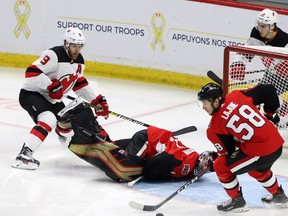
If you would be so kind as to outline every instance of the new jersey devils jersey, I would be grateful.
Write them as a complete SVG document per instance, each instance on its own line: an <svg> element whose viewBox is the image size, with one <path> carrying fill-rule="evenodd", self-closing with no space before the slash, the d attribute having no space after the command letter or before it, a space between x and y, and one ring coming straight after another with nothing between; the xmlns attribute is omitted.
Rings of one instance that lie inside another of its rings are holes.
<svg viewBox="0 0 288 216"><path fill-rule="evenodd" d="M264 38L262 38L258 30L254 27L251 32L250 35L250 37L247 42L247 45L263 46L267 45L277 47L288 47L288 34L284 32L279 28L277 28L277 33L275 37L269 40L267 40Z"/></svg>
<svg viewBox="0 0 288 216"><path fill-rule="evenodd" d="M148 134L148 159L155 155L165 151L169 154L173 155L176 159L182 161L182 164L179 166L174 168L170 175L172 177L181 178L179 177L187 176L193 169L199 156L199 155L194 149L186 147L184 144L172 135L172 132L154 127L151 126L147 128Z"/></svg>
<svg viewBox="0 0 288 216"><path fill-rule="evenodd" d="M76 60L71 60L71 59L66 52L63 46L57 46L43 52L41 56L34 62L28 67L25 73L25 81L23 89L30 91L38 92L42 95L49 101L53 104L62 100L51 99L48 92L47 87L51 84L53 79L58 79L61 83L63 87L64 93L68 92L72 89L79 97L80 95L89 102L96 98L96 96L92 89L89 87L88 82L83 75L83 72L85 68L83 56L80 53Z"/></svg>
<svg viewBox="0 0 288 216"><path fill-rule="evenodd" d="M240 150L246 154L252 156L265 156L277 150L284 142L283 138L281 137L274 124L264 117L253 103L253 98L247 96L241 91L236 90L227 95L219 110L213 114L210 124L207 130L207 137L214 145L218 151L219 154L231 153L231 147L235 149L235 141L239 146Z"/></svg>

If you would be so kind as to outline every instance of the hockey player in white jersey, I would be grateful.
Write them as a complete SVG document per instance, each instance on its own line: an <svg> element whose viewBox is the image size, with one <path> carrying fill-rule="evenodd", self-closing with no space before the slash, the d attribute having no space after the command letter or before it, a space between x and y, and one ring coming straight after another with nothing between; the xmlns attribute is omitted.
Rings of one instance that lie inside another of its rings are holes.
<svg viewBox="0 0 288 216"><path fill-rule="evenodd" d="M40 162L33 157L33 154L45 139L50 132L56 128L58 135L69 133L69 130L62 130L57 124L57 113L66 106L62 101L65 94L72 90L79 96L81 96L87 101L100 108L95 111L97 116L104 116L106 120L109 115L109 110L107 102L104 96L95 93L84 76L83 72L85 68L84 60L81 51L86 42L82 31L77 28L68 28L65 32L63 39L65 43L60 46L56 46L43 52L41 56L26 69L25 76L25 82L19 94L19 102L23 109L27 111L35 123L35 125L31 130L29 135L26 139L20 152L16 158L16 162L11 166L15 168L34 170L39 167Z"/></svg>
<svg viewBox="0 0 288 216"><path fill-rule="evenodd" d="M278 16L277 12L269 9L264 9L257 15L256 22L256 26L252 28L249 39L247 41L246 45L255 46L262 46L283 47L288 48L288 34L282 30L277 26L278 20ZM250 62L254 55L247 55L237 54L234 62L230 66L230 72L232 80L243 80L245 76L246 63ZM265 59L261 58L262 61L265 67L269 67L273 60L274 59ZM280 65L275 65L276 69L280 67ZM286 74L279 74L279 76L285 76ZM282 64L286 64L288 62L281 62ZM281 73L279 69L279 73ZM282 72L283 73L283 69Z"/></svg>
<svg viewBox="0 0 288 216"><path fill-rule="evenodd" d="M278 16L277 12L266 8L259 13L256 18L256 26L252 28L249 39L246 44L250 46L268 46L275 47L288 48L288 34L280 28L278 26ZM288 64L287 60L278 60L268 57L263 56L261 59L262 63L267 70L262 78L260 83L265 84L272 84L276 89L278 95L282 95L284 92L288 91L287 79L288 75ZM245 79L246 64L250 62L254 57L254 55L244 54L240 54L238 53L230 66L230 74L232 80L239 80L241 81ZM284 100L277 113L281 117L285 117L288 113L288 102Z"/></svg>

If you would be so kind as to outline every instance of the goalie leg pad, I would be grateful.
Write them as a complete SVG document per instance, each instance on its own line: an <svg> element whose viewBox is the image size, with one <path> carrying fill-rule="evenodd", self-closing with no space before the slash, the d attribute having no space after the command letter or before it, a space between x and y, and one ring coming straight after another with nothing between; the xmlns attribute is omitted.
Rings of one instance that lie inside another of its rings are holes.
<svg viewBox="0 0 288 216"><path fill-rule="evenodd" d="M130 155L124 150L120 148L116 145L112 143L108 142L102 142L94 144L89 145L77 144L70 144L69 149L74 153L81 158L94 166L99 168L106 173L106 175L116 181L121 181L123 180L128 181L132 181L138 177L142 174L143 170L144 161L140 158L136 156Z"/></svg>

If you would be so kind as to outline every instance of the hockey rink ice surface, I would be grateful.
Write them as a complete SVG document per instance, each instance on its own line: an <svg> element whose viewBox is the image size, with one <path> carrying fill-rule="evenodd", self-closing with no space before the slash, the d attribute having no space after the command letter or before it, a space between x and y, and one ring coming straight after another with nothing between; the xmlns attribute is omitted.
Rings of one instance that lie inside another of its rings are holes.
<svg viewBox="0 0 288 216"><path fill-rule="evenodd" d="M59 143L57 136L53 131L33 156L42 163L36 171L19 170L11 168L12 164L33 124L31 119L18 103L18 94L24 80L25 69L5 68L0 68L0 132L1 138L0 149L0 216L91 216L95 215L122 216L153 216L160 212L166 216L219 215L216 209L216 204L229 199L219 183L214 173L206 174L157 210L153 212L144 212L130 208L127 203L132 200L144 204L155 205L159 203L183 185L187 181L173 182L138 182L132 187L128 187L127 183L116 183L109 179L102 171L80 159L75 155L64 145ZM197 126L198 131L179 136L180 141L199 152L215 149L207 140L205 132L210 118L197 104L196 91L171 87L113 79L87 77L99 92L106 96L111 110L149 124L173 131L191 125ZM260 198L268 193L254 180L245 174L238 177L250 211L241 215L261 216L266 215L288 215L288 209L268 209L262 206ZM135 132L145 128L134 123L110 116L108 120L99 117L99 122L108 132L113 140L131 137ZM288 190L288 180L287 159L279 159L273 167L274 171L287 194Z"/></svg>

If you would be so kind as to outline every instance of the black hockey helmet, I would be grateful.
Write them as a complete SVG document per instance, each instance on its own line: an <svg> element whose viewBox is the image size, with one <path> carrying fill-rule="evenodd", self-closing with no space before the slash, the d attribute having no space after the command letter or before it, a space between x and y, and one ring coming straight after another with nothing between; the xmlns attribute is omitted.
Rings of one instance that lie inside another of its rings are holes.
<svg viewBox="0 0 288 216"><path fill-rule="evenodd" d="M205 85L200 89L200 90L197 95L199 101L208 100L211 102L213 102L217 97L221 102L223 98L223 92L222 87L214 83L209 83Z"/></svg>

